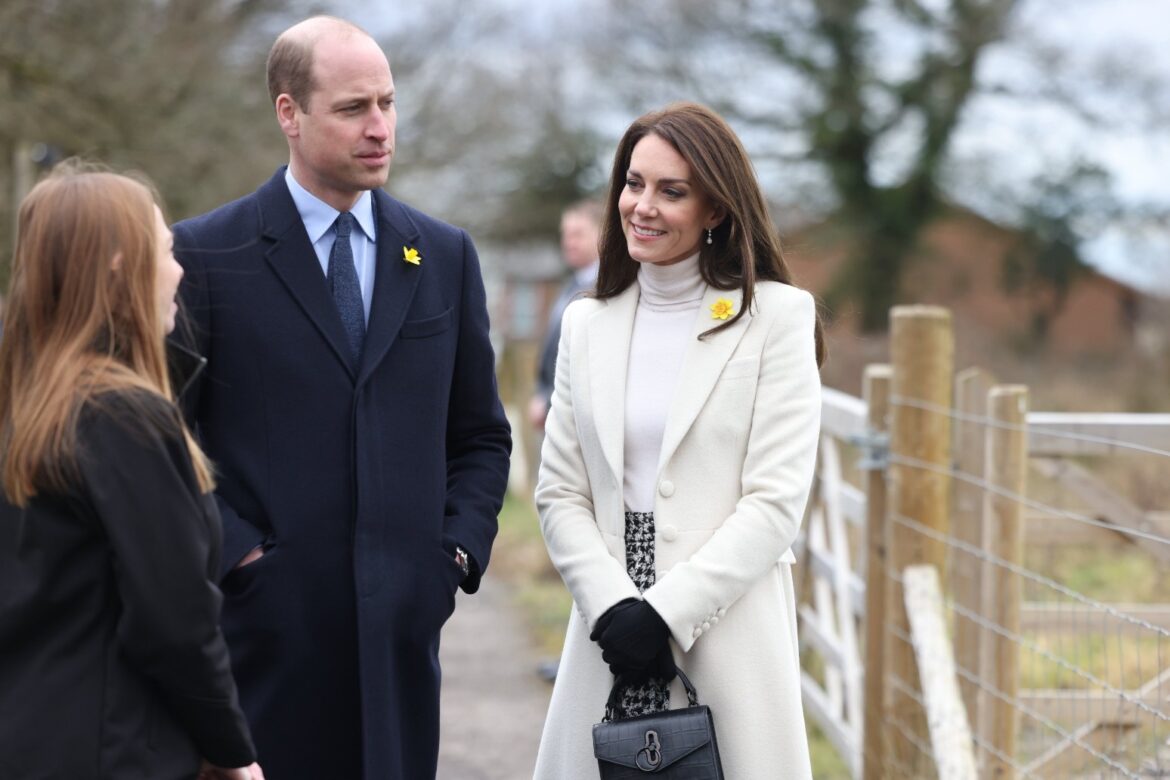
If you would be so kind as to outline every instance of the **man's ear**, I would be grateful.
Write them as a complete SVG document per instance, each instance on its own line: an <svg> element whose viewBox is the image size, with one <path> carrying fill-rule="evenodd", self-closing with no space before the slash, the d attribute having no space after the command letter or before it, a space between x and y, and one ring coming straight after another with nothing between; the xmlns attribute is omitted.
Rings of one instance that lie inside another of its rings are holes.
<svg viewBox="0 0 1170 780"><path fill-rule="evenodd" d="M288 137L295 137L299 135L299 108L291 96L286 93L281 93L277 98L275 104L275 110L281 130Z"/></svg>

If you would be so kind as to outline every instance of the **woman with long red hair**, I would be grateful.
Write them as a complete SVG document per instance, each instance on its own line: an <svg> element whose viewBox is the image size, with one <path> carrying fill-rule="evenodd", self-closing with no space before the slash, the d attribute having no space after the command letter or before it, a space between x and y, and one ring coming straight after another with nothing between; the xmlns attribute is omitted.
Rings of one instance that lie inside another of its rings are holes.
<svg viewBox="0 0 1170 780"><path fill-rule="evenodd" d="M0 778L262 778L231 674L228 652L218 625L221 596L214 583L221 533L211 491L213 472L175 407L164 342L175 323L175 293L183 272L172 256L170 232L149 186L129 177L69 163L35 186L20 206L11 281L0 342L0 722Z"/></svg>

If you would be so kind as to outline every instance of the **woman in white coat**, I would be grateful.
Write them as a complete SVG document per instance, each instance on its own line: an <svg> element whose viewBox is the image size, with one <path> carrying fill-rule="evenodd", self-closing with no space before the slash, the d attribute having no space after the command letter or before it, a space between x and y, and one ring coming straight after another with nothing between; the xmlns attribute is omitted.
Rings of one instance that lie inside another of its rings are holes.
<svg viewBox="0 0 1170 780"><path fill-rule="evenodd" d="M790 553L804 511L812 477L819 426L821 338L813 297L793 286L750 161L730 126L706 107L682 102L641 117L626 131L616 152L600 246L601 263L596 295L570 304L565 314L536 497L547 549L575 601L534 775L542 779L598 778L590 727L601 719L616 674L621 675L622 705L628 715L687 705L674 665L684 669L713 713L725 774L736 780L811 776L802 712Z"/></svg>

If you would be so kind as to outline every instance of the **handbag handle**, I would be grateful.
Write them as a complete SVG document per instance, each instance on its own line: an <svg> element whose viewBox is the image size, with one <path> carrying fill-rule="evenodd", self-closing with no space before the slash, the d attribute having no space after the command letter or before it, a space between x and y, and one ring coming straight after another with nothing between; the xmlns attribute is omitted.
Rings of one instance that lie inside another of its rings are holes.
<svg viewBox="0 0 1170 780"><path fill-rule="evenodd" d="M617 676L615 680L606 703L605 713L602 722L622 719L617 717L619 712L618 703L622 688L625 687L621 676ZM699 705L696 689L682 669L676 667L676 674L687 693L688 707L694 707Z"/></svg>

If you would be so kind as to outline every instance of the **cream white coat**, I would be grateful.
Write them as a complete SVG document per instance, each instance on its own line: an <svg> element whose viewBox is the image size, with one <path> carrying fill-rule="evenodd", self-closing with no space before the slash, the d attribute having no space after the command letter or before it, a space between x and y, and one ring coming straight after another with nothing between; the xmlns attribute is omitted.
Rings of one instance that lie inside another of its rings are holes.
<svg viewBox="0 0 1170 780"><path fill-rule="evenodd" d="M673 399L669 407L656 491L656 582L644 595L671 629L676 660L696 685L702 703L711 705L726 777L739 780L811 777L800 695L799 656L789 550L797 534L811 486L820 421L820 384L814 349L814 301L807 292L777 282L758 283L754 307L730 328L699 341L696 336L717 324L710 306L723 297L742 307L740 292L706 289ZM556 375L536 495L542 529L551 557L575 601L534 774L543 780L598 778L590 727L601 719L613 678L589 634L601 614L622 599L640 596L627 573L624 548L623 439L626 369L639 289L637 284L609 300L584 299L571 304L564 315ZM671 693L672 707L685 706L685 695L676 680Z"/></svg>

